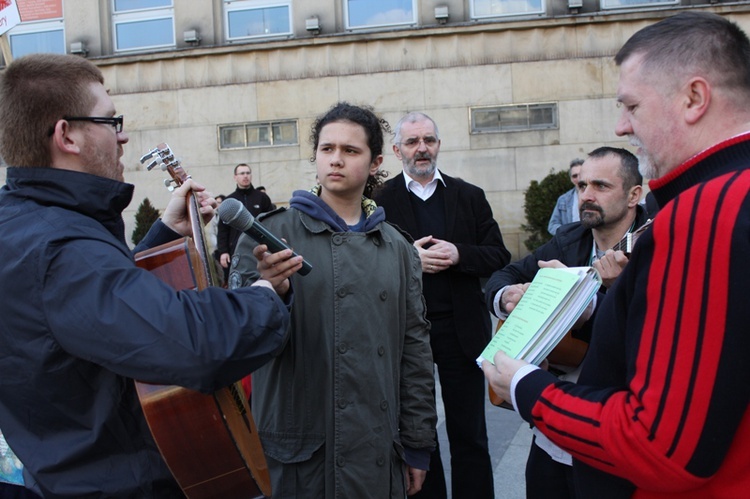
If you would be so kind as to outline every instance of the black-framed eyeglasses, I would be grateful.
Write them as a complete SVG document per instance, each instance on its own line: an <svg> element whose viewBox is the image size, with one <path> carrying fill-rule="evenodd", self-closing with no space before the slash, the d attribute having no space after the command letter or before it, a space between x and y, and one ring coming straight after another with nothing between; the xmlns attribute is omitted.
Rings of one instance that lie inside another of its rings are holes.
<svg viewBox="0 0 750 499"><path fill-rule="evenodd" d="M118 134L123 131L123 127L124 119L123 115L112 117L78 117L64 116L63 119L69 121L87 121L100 124L107 124L113 126Z"/></svg>

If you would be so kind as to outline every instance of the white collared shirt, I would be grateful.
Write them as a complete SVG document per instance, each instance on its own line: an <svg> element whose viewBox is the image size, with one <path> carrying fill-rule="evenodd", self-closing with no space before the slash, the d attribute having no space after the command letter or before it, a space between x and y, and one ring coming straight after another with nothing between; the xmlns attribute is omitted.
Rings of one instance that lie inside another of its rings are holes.
<svg viewBox="0 0 750 499"><path fill-rule="evenodd" d="M423 186L417 181L408 175L406 171L403 172L405 183L407 190L411 192L424 201L430 198L434 193L436 189L438 180L445 186L445 182L440 173L439 169L436 168L434 174L433 179L424 186Z"/></svg>

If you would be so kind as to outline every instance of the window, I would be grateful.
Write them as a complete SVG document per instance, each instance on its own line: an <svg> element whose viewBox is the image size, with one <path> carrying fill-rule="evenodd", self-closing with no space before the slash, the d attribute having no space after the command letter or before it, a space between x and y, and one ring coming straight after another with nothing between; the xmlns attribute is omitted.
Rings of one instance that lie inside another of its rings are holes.
<svg viewBox="0 0 750 499"><path fill-rule="evenodd" d="M22 23L13 28L8 34L13 58L16 59L28 54L35 53L51 53L66 54L65 38L62 19L57 21Z"/></svg>
<svg viewBox="0 0 750 499"><path fill-rule="evenodd" d="M506 16L538 14L543 14L545 10L544 0L471 0L471 15L472 19Z"/></svg>
<svg viewBox="0 0 750 499"><path fill-rule="evenodd" d="M544 103L540 104L528 104L471 108L471 133L476 134L490 132L503 132L553 129L558 127L557 112L557 105L553 103Z"/></svg>
<svg viewBox="0 0 750 499"><path fill-rule="evenodd" d="M113 27L115 51L123 51L143 49L170 48L175 46L174 14L172 0L113 0Z"/></svg>
<svg viewBox="0 0 750 499"><path fill-rule="evenodd" d="M298 145L297 123L295 119L285 121L244 123L218 126L220 150L269 146Z"/></svg>
<svg viewBox="0 0 750 499"><path fill-rule="evenodd" d="M278 36L287 36L292 34L291 2L287 0L254 0L236 1L226 0L225 5L225 22L228 41L244 40L254 38Z"/></svg>
<svg viewBox="0 0 750 499"><path fill-rule="evenodd" d="M346 20L346 25L347 29L367 28L384 26L403 25L410 25L416 23L416 11L415 0L382 0L378 1L366 0L345 0Z"/></svg>
<svg viewBox="0 0 750 499"><path fill-rule="evenodd" d="M662 5L675 4L679 3L679 0L601 0L601 9L612 9L636 7L644 7Z"/></svg>

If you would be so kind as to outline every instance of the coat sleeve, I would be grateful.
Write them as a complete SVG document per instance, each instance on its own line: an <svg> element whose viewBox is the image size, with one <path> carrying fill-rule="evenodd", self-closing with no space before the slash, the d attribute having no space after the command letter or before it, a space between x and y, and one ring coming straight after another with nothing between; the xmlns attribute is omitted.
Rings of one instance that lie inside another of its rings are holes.
<svg viewBox="0 0 750 499"><path fill-rule="evenodd" d="M466 192L469 202L470 211L463 214L468 227L473 227L474 233L467 234L463 237L456 237L455 245L459 253L459 262L457 266L457 270L471 276L480 277L486 277L496 270L502 268L510 262L510 253L504 245L503 239L498 225L493 216L492 210L483 191L479 187L472 186Z"/></svg>
<svg viewBox="0 0 750 499"><path fill-rule="evenodd" d="M406 447L431 451L436 448L436 431L437 417L433 393L434 387L433 362L429 338L429 323L426 318L426 308L422 293L421 265L417 250L406 242L409 257L408 274L403 278L407 280L407 320L401 364L400 395L401 409L399 426L402 443Z"/></svg>
<svg viewBox="0 0 750 499"><path fill-rule="evenodd" d="M147 271L136 267L128 254L102 240L80 239L48 247L43 258L49 263L38 270L42 301L39 306L53 336L62 349L77 357L101 365L118 374L147 382L178 385L208 393L232 383L270 360L283 343L289 324L288 308L272 290L257 287L231 292L215 286L201 291L176 291Z"/></svg>
<svg viewBox="0 0 750 499"><path fill-rule="evenodd" d="M217 222L217 251L219 255L226 253L230 253L230 226L226 224L221 221Z"/></svg>
<svg viewBox="0 0 750 499"><path fill-rule="evenodd" d="M565 195L561 195L558 199L551 215L550 219L548 223L548 233L554 236L558 228L563 224L562 215L562 207L565 201Z"/></svg>
<svg viewBox="0 0 750 499"><path fill-rule="evenodd" d="M152 226L139 244L134 248L133 253L134 254L147 249L176 240L182 236L175 232L164 224L161 219L158 219Z"/></svg>
<svg viewBox="0 0 750 499"><path fill-rule="evenodd" d="M229 289L237 289L249 286L260 278L260 274L257 270L257 261L252 252L257 243L244 233L240 235L234 254L239 257L233 259L229 275Z"/></svg>
<svg viewBox="0 0 750 499"><path fill-rule="evenodd" d="M266 194L261 192L261 213L266 213L271 211L274 209L274 205L271 200L270 197Z"/></svg>

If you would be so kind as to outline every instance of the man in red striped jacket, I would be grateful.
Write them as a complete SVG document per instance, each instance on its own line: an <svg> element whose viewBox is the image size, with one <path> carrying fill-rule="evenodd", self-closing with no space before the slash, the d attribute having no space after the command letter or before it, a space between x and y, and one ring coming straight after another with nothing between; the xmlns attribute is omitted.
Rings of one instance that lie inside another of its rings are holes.
<svg viewBox="0 0 750 499"><path fill-rule="evenodd" d="M744 497L750 489L750 311L746 290L750 279L750 40L740 28L720 16L703 12L685 12L642 29L630 38L614 58L621 70L617 96L622 112L615 131L637 147L641 170L661 207L650 230L640 237L627 267L596 311L592 341L577 384L557 381L551 374L500 353L482 369L499 396L512 401L520 415L574 457L575 493L583 498L652 497Z"/></svg>

